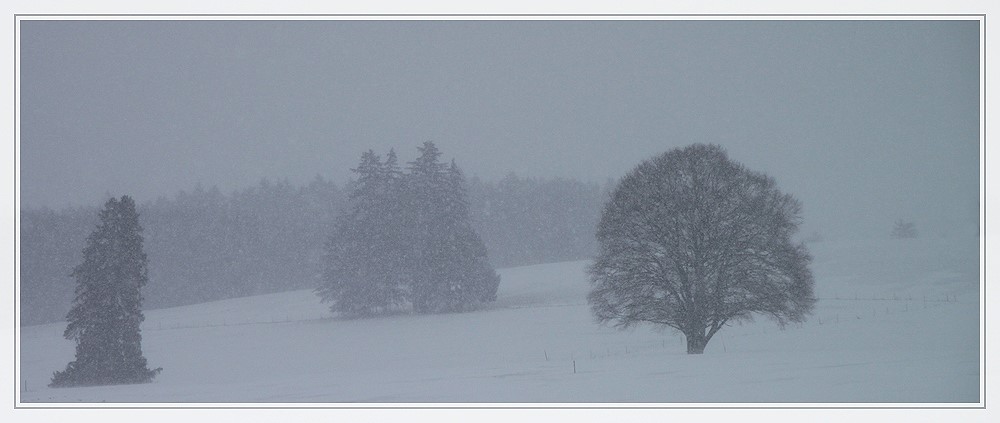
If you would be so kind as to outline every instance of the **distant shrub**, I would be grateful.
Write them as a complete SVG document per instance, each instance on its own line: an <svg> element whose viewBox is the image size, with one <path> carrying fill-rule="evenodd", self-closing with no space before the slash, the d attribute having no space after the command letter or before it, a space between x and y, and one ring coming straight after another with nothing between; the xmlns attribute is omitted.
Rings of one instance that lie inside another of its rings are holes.
<svg viewBox="0 0 1000 423"><path fill-rule="evenodd" d="M890 231L890 236L895 239L902 239L917 238L917 233L915 223L901 220L897 220L891 232Z"/></svg>

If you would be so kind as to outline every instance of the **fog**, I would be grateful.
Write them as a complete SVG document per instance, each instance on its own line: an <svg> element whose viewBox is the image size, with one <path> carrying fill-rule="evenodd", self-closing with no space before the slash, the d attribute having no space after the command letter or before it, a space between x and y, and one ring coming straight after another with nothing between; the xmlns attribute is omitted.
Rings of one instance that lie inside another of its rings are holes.
<svg viewBox="0 0 1000 423"><path fill-rule="evenodd" d="M723 145L732 159L776 177L779 187L804 203L804 232L819 232L823 237L887 235L895 219L912 220L926 236L975 233L978 219L979 173L979 21L317 21L22 21L20 37L20 195L22 207L98 206L107 193L148 201L202 184L227 191L245 188L266 177L303 185L318 174L343 184L363 151L394 149L411 158L420 142L431 140L470 175L494 181L511 172L524 176L572 178L595 183L622 176L641 161L672 148L698 142Z"/></svg>

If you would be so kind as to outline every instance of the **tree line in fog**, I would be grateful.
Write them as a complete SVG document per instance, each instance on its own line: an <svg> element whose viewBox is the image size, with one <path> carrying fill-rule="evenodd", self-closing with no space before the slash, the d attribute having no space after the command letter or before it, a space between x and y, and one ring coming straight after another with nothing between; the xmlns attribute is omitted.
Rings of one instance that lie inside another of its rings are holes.
<svg viewBox="0 0 1000 423"><path fill-rule="evenodd" d="M316 287L320 283L323 270L324 244L334 232L336 217L348 207L347 193L355 189L356 180L342 186L318 176L304 186L264 179L254 186L227 194L214 187L207 189L201 186L139 205L138 210L149 261L149 283L144 289L144 308L151 309L229 298ZM473 178L467 182L470 222L485 244L490 261L496 268L589 258L597 251L593 233L609 186L564 179L540 179L519 177L512 173L497 182ZM64 320L75 286L70 274L80 260L86 237L97 224L98 205L63 209L31 208L21 210L20 271L21 325L37 324Z"/></svg>

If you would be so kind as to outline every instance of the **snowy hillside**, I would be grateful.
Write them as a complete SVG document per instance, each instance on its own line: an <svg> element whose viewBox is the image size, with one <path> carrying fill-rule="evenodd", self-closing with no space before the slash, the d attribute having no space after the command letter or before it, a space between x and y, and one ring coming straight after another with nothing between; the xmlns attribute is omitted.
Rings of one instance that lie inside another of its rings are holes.
<svg viewBox="0 0 1000 423"><path fill-rule="evenodd" d="M73 343L61 337L65 324L31 326L21 329L21 402L200 403L368 402L373 403L472 402L559 403L577 402L700 403L704 402L973 403L980 402L979 281L978 238L858 241L846 243L822 242L811 244L818 304L809 322L780 330L767 320L725 328L709 344L704 355L687 356L682 335L646 327L624 332L596 325L585 302L589 284L584 270L588 262L571 262L503 269L498 301L492 309L472 313L392 317L347 321L330 318L328 310L310 290L242 298L146 312L142 343L150 366L164 369L153 383L142 385L53 389L45 387L53 373L73 359Z"/></svg>

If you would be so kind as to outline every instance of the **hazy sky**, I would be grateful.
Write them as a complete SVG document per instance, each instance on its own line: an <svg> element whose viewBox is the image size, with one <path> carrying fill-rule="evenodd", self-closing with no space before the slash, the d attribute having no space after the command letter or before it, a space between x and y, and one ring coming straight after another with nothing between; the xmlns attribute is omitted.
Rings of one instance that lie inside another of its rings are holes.
<svg viewBox="0 0 1000 423"><path fill-rule="evenodd" d="M22 206L99 205L105 192L150 200L201 184L229 191L254 185L263 177L303 184L318 174L342 184L364 150L396 148L402 162L414 159L418 144L431 139L469 174L493 181L512 171L522 176L565 177L596 181L620 177L642 160L675 147L697 142L721 144L735 160L776 177L779 187L803 200L806 228L824 233L887 232L897 218L914 219L923 229L977 223L979 171L979 21L579 21L575 22L447 21L249 21L21 21L21 110L20 181Z"/></svg>

